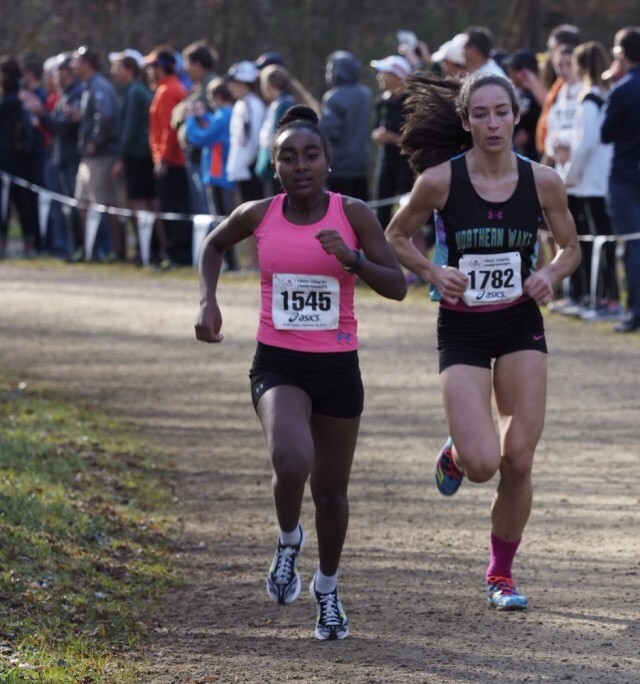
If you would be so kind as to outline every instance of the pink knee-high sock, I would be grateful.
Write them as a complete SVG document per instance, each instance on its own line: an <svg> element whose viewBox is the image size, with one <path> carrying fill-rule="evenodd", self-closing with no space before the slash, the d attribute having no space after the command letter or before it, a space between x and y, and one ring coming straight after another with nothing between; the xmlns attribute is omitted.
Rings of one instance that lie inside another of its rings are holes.
<svg viewBox="0 0 640 684"><path fill-rule="evenodd" d="M513 541L507 541L492 533L490 547L490 561L486 573L486 577L497 576L511 578L512 574L512 564L521 540Z"/></svg>

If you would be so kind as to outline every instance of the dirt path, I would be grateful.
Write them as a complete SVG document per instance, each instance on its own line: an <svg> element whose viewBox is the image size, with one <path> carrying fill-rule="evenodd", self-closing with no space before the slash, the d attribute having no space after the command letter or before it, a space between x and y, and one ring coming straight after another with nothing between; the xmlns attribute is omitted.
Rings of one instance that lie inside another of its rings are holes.
<svg viewBox="0 0 640 684"><path fill-rule="evenodd" d="M184 551L177 560L185 579L184 591L167 599L166 614L150 651L151 669L142 681L160 684L220 682L346 682L350 684L573 681L582 684L640 683L640 542L640 336L614 336L608 328L547 316L551 377L547 426L536 460L534 509L517 562L518 581L531 598L532 609L522 614L499 614L486 608L482 581L488 553L488 509L495 484L465 486L451 501L439 497L432 484L432 460L445 434L434 350L435 307L416 300L398 304L360 293L361 361L368 396L351 488L352 518L341 573L342 595L353 631L345 642L318 644L312 636L315 608L305 592L294 605L282 610L268 600L263 584L275 540L269 465L248 392L247 373L253 351L258 299L256 283L225 281L220 288L227 340L216 348L195 342L192 332L198 297L195 278L106 274L98 267L42 267L0 262L0 363L38 380L75 389L139 424L171 458L184 528ZM313 532L300 562L305 585L315 567L316 549ZM307 495L302 521L312 533L312 506Z"/></svg>

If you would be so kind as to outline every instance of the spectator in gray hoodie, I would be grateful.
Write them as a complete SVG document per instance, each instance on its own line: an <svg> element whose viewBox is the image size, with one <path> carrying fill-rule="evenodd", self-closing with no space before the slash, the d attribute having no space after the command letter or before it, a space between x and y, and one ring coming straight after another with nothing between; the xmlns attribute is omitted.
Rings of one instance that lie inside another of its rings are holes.
<svg viewBox="0 0 640 684"><path fill-rule="evenodd" d="M371 148L370 138L372 106L372 96L370 90L359 82L362 69L362 63L350 52L339 50L329 56L326 66L326 81L330 88L323 96L321 110L320 127L330 141L332 153L331 158L331 166L327 184L329 190L361 199L366 202L369 198L368 185Z"/></svg>

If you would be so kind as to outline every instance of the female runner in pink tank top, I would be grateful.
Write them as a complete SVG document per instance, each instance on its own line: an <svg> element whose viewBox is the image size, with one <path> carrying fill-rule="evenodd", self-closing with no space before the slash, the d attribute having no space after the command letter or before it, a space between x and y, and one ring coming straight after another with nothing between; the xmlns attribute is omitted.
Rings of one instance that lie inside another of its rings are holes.
<svg viewBox="0 0 640 684"><path fill-rule="evenodd" d="M200 254L201 306L195 337L206 342L221 342L222 315L215 296L224 251L247 237L254 236L258 250L262 300L257 338L258 344L250 374L253 403L263 429L273 469L273 493L280 532L277 547L266 581L268 596L279 603L288 605L297 598L302 587L297 562L306 537L299 520L304 489L308 478L316 510L319 563L309 588L317 608L315 635L320 640L346 638L350 628L337 591L338 567L348 524L349 510L347 490L357 438L364 394L359 370L357 327L353 305L356 274L376 292L387 298L402 300L407 292L403 272L373 212L362 201L325 191L325 183L329 169L329 146L318 125L318 117L309 107L293 106L279 122L272 152L273 165L284 193L272 198L242 204L206 238Z"/></svg>

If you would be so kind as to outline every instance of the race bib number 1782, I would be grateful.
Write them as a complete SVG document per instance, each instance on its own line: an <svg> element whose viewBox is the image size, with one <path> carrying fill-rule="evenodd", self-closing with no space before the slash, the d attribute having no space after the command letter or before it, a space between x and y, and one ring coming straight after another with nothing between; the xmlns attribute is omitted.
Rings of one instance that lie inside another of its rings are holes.
<svg viewBox="0 0 640 684"><path fill-rule="evenodd" d="M500 304L512 302L522 296L521 257L519 252L507 252L509 253L480 255L476 254L465 254L459 261L459 270L465 274L469 280L468 287L463 296L464 302L469 306Z"/></svg>

